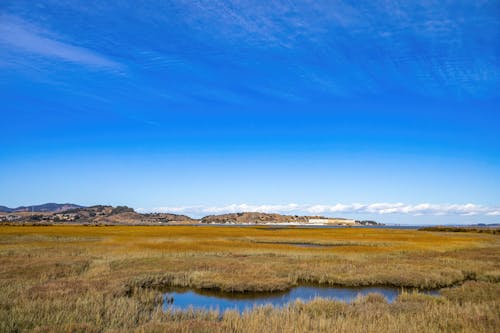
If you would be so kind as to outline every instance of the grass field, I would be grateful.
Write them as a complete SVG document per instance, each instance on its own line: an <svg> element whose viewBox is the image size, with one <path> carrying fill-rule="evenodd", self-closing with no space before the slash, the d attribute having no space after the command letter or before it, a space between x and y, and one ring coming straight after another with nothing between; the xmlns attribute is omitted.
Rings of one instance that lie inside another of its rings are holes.
<svg viewBox="0 0 500 333"><path fill-rule="evenodd" d="M433 232L410 230L353 228L320 229L253 227L175 226L163 227L3 226L0 230L0 332L35 331L43 332L62 331L101 331L240 332L385 332L462 331L495 332L500 326L500 243L498 235L479 233ZM377 295L369 295L350 304L319 299L307 304L295 303L284 309L259 308L241 315L235 312L226 312L222 317L216 312L187 311L182 313L163 312L161 306L161 289L171 286L215 289L225 291L263 291L284 290L300 283L314 283L350 286L387 285L403 287L442 288L441 296L435 297L418 294L404 294L390 305ZM292 243L322 244L329 246L313 247L299 247Z"/></svg>

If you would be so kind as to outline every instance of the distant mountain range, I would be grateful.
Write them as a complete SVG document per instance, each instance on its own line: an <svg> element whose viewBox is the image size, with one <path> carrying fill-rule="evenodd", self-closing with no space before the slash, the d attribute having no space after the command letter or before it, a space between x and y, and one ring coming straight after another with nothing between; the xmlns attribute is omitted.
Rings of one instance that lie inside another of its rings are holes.
<svg viewBox="0 0 500 333"><path fill-rule="evenodd" d="M49 224L58 223L88 224L95 225L131 225L135 224L146 225L154 225L164 223L195 223L200 221L184 215L161 213L141 214L134 211L134 209L126 206L118 206L100 205L85 207L73 204L62 204L48 203L48 204L11 208L0 206L0 222L15 223Z"/></svg>
<svg viewBox="0 0 500 333"><path fill-rule="evenodd" d="M47 203L45 204L29 206L22 206L14 208L10 208L5 206L0 206L0 212L7 213L30 212L61 212L73 209L80 208L84 207L79 205L68 203L61 204L53 203Z"/></svg>
<svg viewBox="0 0 500 333"><path fill-rule="evenodd" d="M122 206L99 205L87 207L69 203L60 204L54 203L47 203L42 205L24 206L13 208L0 206L0 222L17 223L61 223L94 224L102 225L106 224L127 225L134 224L151 225L167 223L208 224L315 224L342 225L380 225L374 221L358 221L342 218L329 218L321 216L310 216L286 215L256 212L245 212L206 216L200 219L195 219L185 215L166 213L155 213L143 214L135 212L133 208Z"/></svg>

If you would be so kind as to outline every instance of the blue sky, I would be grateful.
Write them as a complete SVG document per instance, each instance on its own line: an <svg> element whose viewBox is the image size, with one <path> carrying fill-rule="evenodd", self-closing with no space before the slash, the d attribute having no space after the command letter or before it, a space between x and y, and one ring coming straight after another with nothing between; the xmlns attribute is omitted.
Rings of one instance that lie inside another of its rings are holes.
<svg viewBox="0 0 500 333"><path fill-rule="evenodd" d="M146 211L172 211L195 215L243 210L257 210L368 218L394 223L491 223L500 221L500 5L495 1L134 1L43 1L3 0L0 4L0 109L2 132L0 139L0 204L10 206L49 202L73 202L81 204L125 204Z"/></svg>

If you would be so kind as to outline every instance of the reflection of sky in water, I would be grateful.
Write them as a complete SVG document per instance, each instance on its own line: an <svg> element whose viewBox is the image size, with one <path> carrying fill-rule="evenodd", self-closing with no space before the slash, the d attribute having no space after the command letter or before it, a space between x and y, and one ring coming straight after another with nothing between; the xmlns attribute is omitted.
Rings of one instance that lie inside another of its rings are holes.
<svg viewBox="0 0 500 333"><path fill-rule="evenodd" d="M275 293L259 293L238 294L207 292L196 292L192 290L170 292L165 295L164 304L164 309L171 307L176 310L184 310L190 307L197 309L226 311L230 309L242 312L246 309L250 309L256 306L264 305L281 306L299 299L305 301L309 301L317 297L326 298L341 301L349 302L353 300L359 295L366 295L370 293L377 293L381 294L386 298L388 302L393 302L400 293L402 289L383 287L349 288L329 288L304 286L294 288L287 292ZM173 297L173 304L167 304L167 299ZM428 294L437 294L437 291L424 291Z"/></svg>

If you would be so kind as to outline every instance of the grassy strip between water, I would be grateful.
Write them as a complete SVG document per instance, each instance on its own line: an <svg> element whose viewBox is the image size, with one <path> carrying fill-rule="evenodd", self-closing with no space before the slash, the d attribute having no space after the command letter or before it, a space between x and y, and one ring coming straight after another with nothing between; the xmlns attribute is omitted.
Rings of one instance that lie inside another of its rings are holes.
<svg viewBox="0 0 500 333"><path fill-rule="evenodd" d="M424 231L447 232L467 232L484 233L488 233L496 235L500 235L500 227L464 227L444 226L433 226L429 227L424 227L419 229L420 231Z"/></svg>
<svg viewBox="0 0 500 333"><path fill-rule="evenodd" d="M3 226L0 230L0 332L36 331L41 332L121 332L125 331L192 332L418 332L426 331L447 332L494 332L500 325L500 239L493 234L426 232L411 230L339 228L335 229L315 229L232 227L99 227L69 226L25 227ZM235 312L218 313L192 310L179 313L163 312L161 305L161 288L182 287L244 292L285 290L302 282L344 286L388 285L401 287L442 288L441 296L436 297L413 293L403 294L392 305L376 294L360 298L349 304L319 299L306 304L296 302L283 309L261 307L241 315ZM298 247L296 244L328 244L333 246Z"/></svg>

